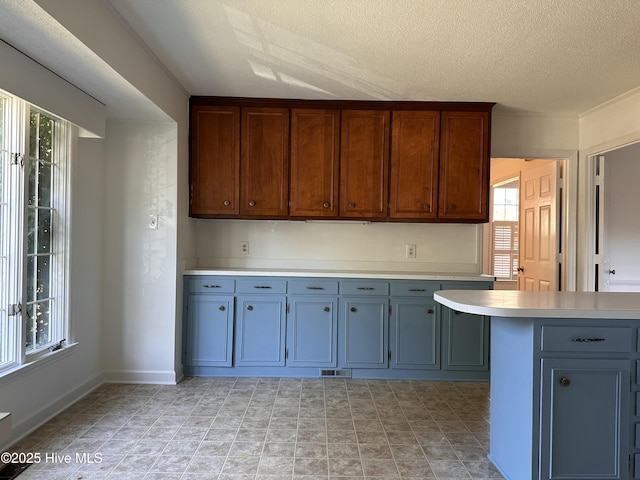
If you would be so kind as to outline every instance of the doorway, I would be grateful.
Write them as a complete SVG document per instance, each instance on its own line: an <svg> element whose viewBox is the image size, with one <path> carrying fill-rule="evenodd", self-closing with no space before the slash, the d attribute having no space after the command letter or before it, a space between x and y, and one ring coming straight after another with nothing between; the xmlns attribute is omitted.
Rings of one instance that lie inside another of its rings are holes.
<svg viewBox="0 0 640 480"><path fill-rule="evenodd" d="M636 292L640 291L640 250L637 246L640 238L640 217L634 211L637 204L638 193L637 180L640 176L640 142L593 157L596 186L596 216L595 220L597 233L595 273L596 277L596 291L617 291Z"/></svg>
<svg viewBox="0 0 640 480"><path fill-rule="evenodd" d="M562 234L561 230L563 203L563 159L554 159L491 158L490 222L484 226L484 273L497 277L493 288L508 290L550 291L562 289Z"/></svg>

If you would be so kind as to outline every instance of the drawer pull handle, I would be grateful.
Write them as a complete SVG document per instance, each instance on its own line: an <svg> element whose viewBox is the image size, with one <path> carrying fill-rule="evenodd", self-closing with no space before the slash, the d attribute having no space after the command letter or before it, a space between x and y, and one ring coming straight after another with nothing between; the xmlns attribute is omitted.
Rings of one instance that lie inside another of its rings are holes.
<svg viewBox="0 0 640 480"><path fill-rule="evenodd" d="M231 204L232 203L228 200L226 200L223 202L224 206L230 206Z"/></svg>
<svg viewBox="0 0 640 480"><path fill-rule="evenodd" d="M560 381L560 383L563 387L567 387L570 385L571 381L566 377L562 377Z"/></svg>
<svg viewBox="0 0 640 480"><path fill-rule="evenodd" d="M371 291L375 290L375 287L357 287L357 290L366 291Z"/></svg>
<svg viewBox="0 0 640 480"><path fill-rule="evenodd" d="M221 288L221 286L220 285L216 285L206 284L202 286L205 288Z"/></svg>
<svg viewBox="0 0 640 480"><path fill-rule="evenodd" d="M425 292L428 290L424 289L415 288L411 288L407 291L414 292Z"/></svg>
<svg viewBox="0 0 640 480"><path fill-rule="evenodd" d="M225 306L220 306L219 309L220 311L224 311L225 310Z"/></svg>
<svg viewBox="0 0 640 480"><path fill-rule="evenodd" d="M580 343L585 343L602 342L606 340L605 338L576 338L572 340L572 341Z"/></svg>
<svg viewBox="0 0 640 480"><path fill-rule="evenodd" d="M324 287L311 286L307 286L306 289L311 290L324 290Z"/></svg>
<svg viewBox="0 0 640 480"><path fill-rule="evenodd" d="M358 310L354 307L351 307L350 310L351 312L355 312Z"/></svg>
<svg viewBox="0 0 640 480"><path fill-rule="evenodd" d="M428 314L433 314L434 312L434 310L430 308L430 309L427 310Z"/></svg>
<svg viewBox="0 0 640 480"><path fill-rule="evenodd" d="M325 312L329 312L330 310L331 309L327 306L325 306L324 309Z"/></svg>
<svg viewBox="0 0 640 480"><path fill-rule="evenodd" d="M252 288L257 289L269 289L273 288L271 286L257 285Z"/></svg>
<svg viewBox="0 0 640 480"><path fill-rule="evenodd" d="M247 310L251 311L253 310L253 306L249 305L248 307L247 305Z"/></svg>
<svg viewBox="0 0 640 480"><path fill-rule="evenodd" d="M323 208L325 208L325 209L330 207L330 203L328 202L324 202L323 204Z"/></svg>

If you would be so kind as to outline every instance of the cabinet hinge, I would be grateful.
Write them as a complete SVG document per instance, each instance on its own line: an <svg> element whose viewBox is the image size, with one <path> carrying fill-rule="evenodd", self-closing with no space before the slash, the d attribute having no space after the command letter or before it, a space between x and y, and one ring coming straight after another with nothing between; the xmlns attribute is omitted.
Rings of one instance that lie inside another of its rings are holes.
<svg viewBox="0 0 640 480"><path fill-rule="evenodd" d="M288 359L288 349L285 349L285 360Z"/></svg>
<svg viewBox="0 0 640 480"><path fill-rule="evenodd" d="M388 308L389 315L392 315L392 307L390 304Z"/></svg>
<svg viewBox="0 0 640 480"><path fill-rule="evenodd" d="M286 313L289 314L290 312L290 305L291 304L287 303L286 308Z"/></svg>
<svg viewBox="0 0 640 480"><path fill-rule="evenodd" d="M388 359L390 362L392 358L392 354L390 349L388 352Z"/></svg>

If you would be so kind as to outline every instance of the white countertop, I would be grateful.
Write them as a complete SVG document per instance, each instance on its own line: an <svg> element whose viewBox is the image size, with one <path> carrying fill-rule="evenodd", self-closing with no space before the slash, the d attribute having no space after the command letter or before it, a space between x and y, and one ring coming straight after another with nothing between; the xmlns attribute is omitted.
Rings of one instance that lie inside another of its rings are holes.
<svg viewBox="0 0 640 480"><path fill-rule="evenodd" d="M424 280L447 281L494 281L494 277L486 275L457 273L431 273L427 274L416 272L351 271L329 270L320 270L312 269L308 270L286 269L257 269L223 268L218 269L212 268L204 268L200 269L192 269L184 271L184 275L211 275L234 276L260 276L285 277L343 278L380 279L399 280Z"/></svg>
<svg viewBox="0 0 640 480"><path fill-rule="evenodd" d="M640 293L628 292L528 292L501 290L482 291L448 290L441 290L434 293L434 299L438 302L457 311L490 316L507 317L550 318L600 318L623 319L640 319Z"/></svg>

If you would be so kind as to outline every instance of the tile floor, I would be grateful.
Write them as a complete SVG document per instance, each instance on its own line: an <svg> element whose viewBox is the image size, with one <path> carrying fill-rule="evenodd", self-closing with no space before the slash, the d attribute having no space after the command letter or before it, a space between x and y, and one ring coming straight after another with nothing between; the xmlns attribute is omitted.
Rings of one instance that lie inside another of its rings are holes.
<svg viewBox="0 0 640 480"><path fill-rule="evenodd" d="M41 452L41 462L33 465L19 476L19 480L140 479L184 480L235 479L279 480L366 479L498 479L502 477L486 458L488 443L488 383L363 380L350 379L188 378L176 386L108 384L100 387L12 447L10 451Z"/></svg>

